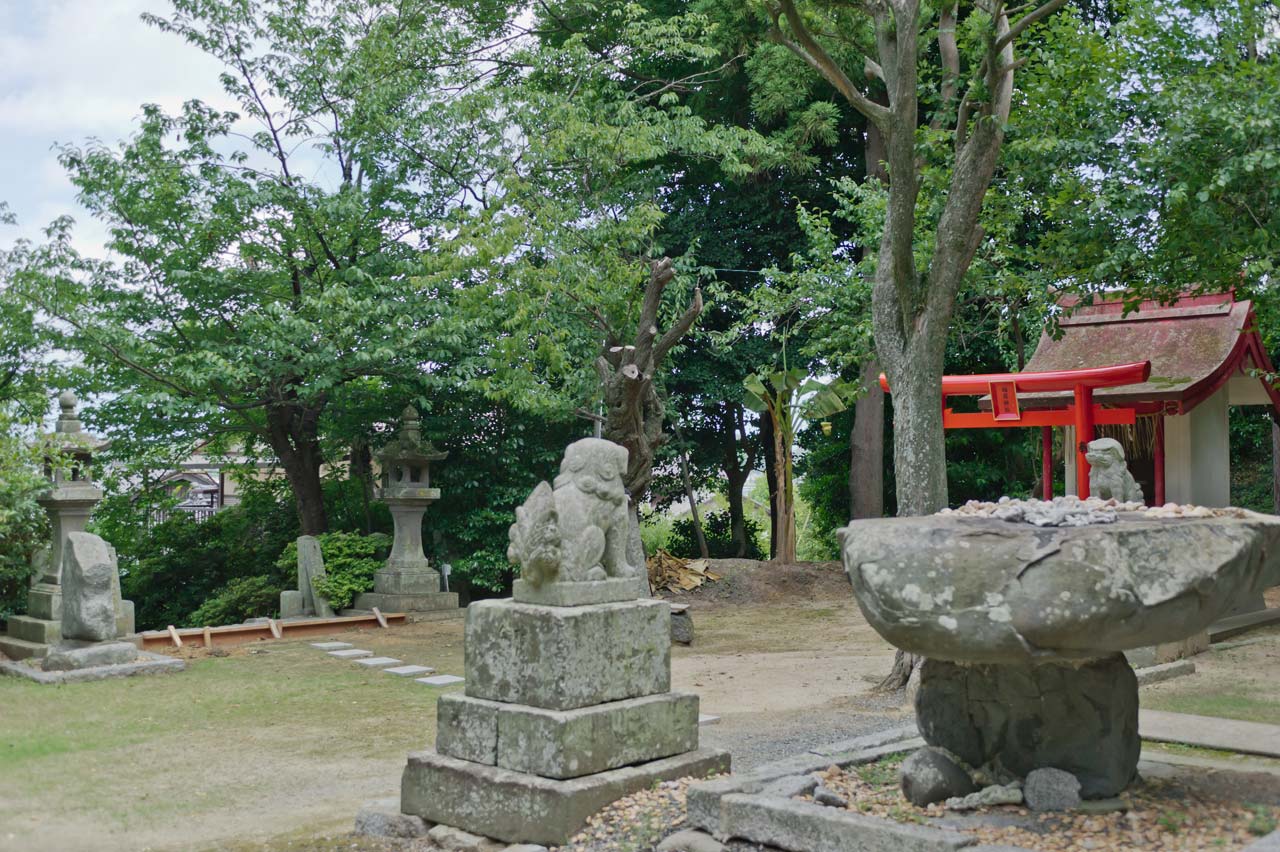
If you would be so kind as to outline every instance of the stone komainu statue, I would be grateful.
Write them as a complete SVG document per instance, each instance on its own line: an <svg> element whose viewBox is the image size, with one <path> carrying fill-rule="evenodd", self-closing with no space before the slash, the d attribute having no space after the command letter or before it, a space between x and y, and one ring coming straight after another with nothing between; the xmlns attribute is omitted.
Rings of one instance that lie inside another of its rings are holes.
<svg viewBox="0 0 1280 852"><path fill-rule="evenodd" d="M640 568L628 564L626 556L628 530L627 497L622 481L629 456L625 448L604 439L587 438L568 445L553 487L543 480L516 512L516 521L509 529L508 559L522 566L522 578L536 587L554 581L586 581L639 576Z"/></svg>
<svg viewBox="0 0 1280 852"><path fill-rule="evenodd" d="M1102 499L1114 499L1120 502L1145 502L1142 489L1127 469L1123 446L1117 441L1110 438L1101 438L1088 442L1086 456L1090 466L1089 481L1090 495Z"/></svg>

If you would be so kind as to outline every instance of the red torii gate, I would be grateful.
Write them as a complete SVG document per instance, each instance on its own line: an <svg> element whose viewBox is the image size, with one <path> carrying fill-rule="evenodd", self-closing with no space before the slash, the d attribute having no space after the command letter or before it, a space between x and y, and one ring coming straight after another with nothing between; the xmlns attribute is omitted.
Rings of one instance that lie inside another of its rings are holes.
<svg viewBox="0 0 1280 852"><path fill-rule="evenodd" d="M1083 499L1089 497L1089 464L1086 457L1087 444L1093 439L1095 425L1134 425L1137 413L1134 407L1105 408L1093 402L1093 391L1098 388L1114 387L1145 382L1150 377L1151 361L1111 366L1058 371L944 376L942 382L943 428L980 428L1041 427L1043 450L1042 466L1044 499L1052 499L1052 427L1057 426L1074 426L1077 441L1076 452L1077 495ZM1020 411L1018 393L1041 393L1072 390L1073 400L1065 408ZM946 404L949 396L991 396L991 410L968 413L954 411ZM1157 495L1163 492L1163 465L1156 465ZM887 392L891 392L886 376L881 374L880 385Z"/></svg>

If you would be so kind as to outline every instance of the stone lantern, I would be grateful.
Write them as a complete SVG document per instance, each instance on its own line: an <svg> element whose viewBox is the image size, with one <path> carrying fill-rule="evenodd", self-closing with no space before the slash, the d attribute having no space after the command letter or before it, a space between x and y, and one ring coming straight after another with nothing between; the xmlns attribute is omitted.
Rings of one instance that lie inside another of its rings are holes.
<svg viewBox="0 0 1280 852"><path fill-rule="evenodd" d="M50 455L46 460L45 473L52 487L38 501L49 517L52 534L49 547L36 553L34 580L29 592L27 614L10 618L7 636L0 637L0 650L13 659L44 656L49 645L60 639L62 593L61 574L65 547L70 533L84 532L94 506L103 498L103 491L90 479L94 452L108 444L85 431L77 415L77 397L68 390L58 397L60 410L50 442ZM112 583L119 635L124 636L133 632L133 603L121 600L118 575Z"/></svg>
<svg viewBox="0 0 1280 852"><path fill-rule="evenodd" d="M368 610L374 607L387 612L408 612L457 609L457 594L440 592L440 575L430 565L424 553L421 532L422 519L428 506L440 498L440 491L430 485L430 465L447 457L421 436L419 415L411 405L402 412L400 432L376 457L381 469L381 482L374 496L389 507L394 523L394 538L391 553L383 568L374 575L374 592L358 595L352 609Z"/></svg>

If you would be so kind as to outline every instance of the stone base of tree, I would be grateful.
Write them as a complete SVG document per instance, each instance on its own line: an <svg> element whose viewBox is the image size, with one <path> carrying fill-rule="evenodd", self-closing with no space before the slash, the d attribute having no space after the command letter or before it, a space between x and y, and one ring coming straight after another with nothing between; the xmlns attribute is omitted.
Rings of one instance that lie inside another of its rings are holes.
<svg viewBox="0 0 1280 852"><path fill-rule="evenodd" d="M430 751L411 754L402 779L401 810L429 822L440 823L507 842L562 845L579 831L591 815L614 801L662 781L691 776L706 776L728 771L731 759L726 751L701 749L645 763L567 780L558 780L453 758Z"/></svg>

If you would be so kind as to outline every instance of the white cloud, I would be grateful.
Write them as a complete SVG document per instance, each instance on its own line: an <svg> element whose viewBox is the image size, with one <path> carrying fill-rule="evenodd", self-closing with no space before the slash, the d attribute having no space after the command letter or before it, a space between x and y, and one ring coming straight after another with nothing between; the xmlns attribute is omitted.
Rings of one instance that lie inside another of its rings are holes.
<svg viewBox="0 0 1280 852"><path fill-rule="evenodd" d="M177 36L162 32L139 20L144 10L166 15L170 7L162 0L0 0L0 164L0 200L8 201L22 224L17 235L36 238L41 228L56 215L70 212L78 221L76 245L98 247L105 232L75 205L75 192L50 149L54 142L79 144L94 136L111 145L133 133L143 103L155 103L172 112L188 99L202 99L223 110L235 107L218 84L219 64ZM6 228L0 242L8 242L15 234Z"/></svg>

